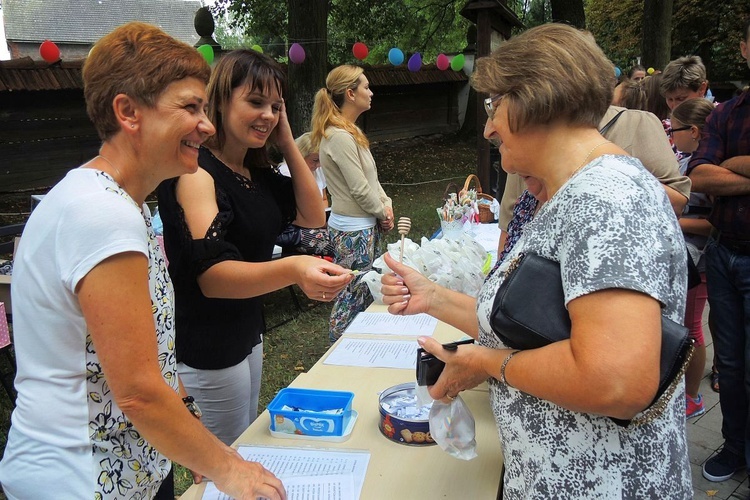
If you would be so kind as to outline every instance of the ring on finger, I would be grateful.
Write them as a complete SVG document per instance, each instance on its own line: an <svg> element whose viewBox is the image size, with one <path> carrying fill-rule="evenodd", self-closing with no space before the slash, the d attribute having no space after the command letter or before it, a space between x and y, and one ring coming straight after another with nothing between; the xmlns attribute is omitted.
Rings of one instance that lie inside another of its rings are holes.
<svg viewBox="0 0 750 500"><path fill-rule="evenodd" d="M451 402L455 400L457 396L451 396L446 394L446 396Z"/></svg>

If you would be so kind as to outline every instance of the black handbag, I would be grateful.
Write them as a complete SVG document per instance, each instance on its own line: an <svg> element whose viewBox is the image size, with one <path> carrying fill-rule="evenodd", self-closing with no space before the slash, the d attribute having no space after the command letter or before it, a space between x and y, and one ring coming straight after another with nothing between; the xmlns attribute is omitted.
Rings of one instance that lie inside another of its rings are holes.
<svg viewBox="0 0 750 500"><path fill-rule="evenodd" d="M498 338L509 347L522 350L542 347L551 343L570 338L571 326L570 318L564 303L564 295L559 263L528 252L520 256L516 262L512 263L496 295L490 318L491 327ZM688 329L662 315L662 341L660 361L660 379L658 391L649 408L654 407L664 393L672 389L683 373L692 353L692 340L688 335ZM609 417L618 425L627 426L631 421ZM666 401L666 397L659 409L663 411ZM661 414L656 412L649 420Z"/></svg>

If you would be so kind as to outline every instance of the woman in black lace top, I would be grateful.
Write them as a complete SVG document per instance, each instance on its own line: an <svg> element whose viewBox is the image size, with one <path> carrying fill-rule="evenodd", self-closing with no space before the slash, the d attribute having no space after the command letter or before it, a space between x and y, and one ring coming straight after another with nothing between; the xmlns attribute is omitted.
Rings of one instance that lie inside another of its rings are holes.
<svg viewBox="0 0 750 500"><path fill-rule="evenodd" d="M324 209L315 180L295 144L286 116L283 97L284 77L278 65L266 56L249 50L240 50L225 55L215 67L208 88L209 115L218 132L199 152L197 173L166 181L158 188L159 207L164 223L165 244L176 295L176 339L178 370L188 393L195 398L202 410L204 424L226 444L233 442L256 417L262 365L262 295L295 283L312 299L330 301L352 279L346 269L311 256L295 256L271 261L275 239L290 222L303 227L319 227L325 224ZM268 140L274 141L288 161L291 178L282 176L268 161L265 147Z"/></svg>

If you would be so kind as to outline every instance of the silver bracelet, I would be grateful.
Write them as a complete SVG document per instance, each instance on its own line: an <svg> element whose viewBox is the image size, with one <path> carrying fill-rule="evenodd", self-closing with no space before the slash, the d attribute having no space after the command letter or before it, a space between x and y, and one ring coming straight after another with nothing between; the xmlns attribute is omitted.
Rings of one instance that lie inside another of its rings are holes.
<svg viewBox="0 0 750 500"><path fill-rule="evenodd" d="M506 356L501 366L500 375L500 383L512 387L507 381L505 376L506 368L509 362L513 356L520 352L519 350L514 350Z"/></svg>

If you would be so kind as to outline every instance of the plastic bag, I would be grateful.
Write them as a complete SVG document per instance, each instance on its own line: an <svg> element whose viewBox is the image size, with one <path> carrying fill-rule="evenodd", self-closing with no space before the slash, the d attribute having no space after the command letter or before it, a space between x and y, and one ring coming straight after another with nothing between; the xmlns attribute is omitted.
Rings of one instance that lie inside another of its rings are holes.
<svg viewBox="0 0 750 500"><path fill-rule="evenodd" d="M367 284L370 292L373 297L375 303L379 304L383 304L383 295L381 291L382 284L381 281L381 275L377 271L371 270L362 276L361 281Z"/></svg>
<svg viewBox="0 0 750 500"><path fill-rule="evenodd" d="M421 238L421 246L408 238L405 239L403 263L415 269L432 281L447 288L476 297L491 266L487 265L488 254L481 245L468 234L464 232L458 240ZM384 262L383 255L373 261L373 268L381 270L379 274L372 272L365 275L364 279L377 303L382 303L380 276L391 272ZM388 245L388 253L395 259L399 259L400 249L400 241Z"/></svg>
<svg viewBox="0 0 750 500"><path fill-rule="evenodd" d="M447 404L438 400L434 400L429 416L430 433L432 437L439 446L453 457L464 460L470 460L476 457L475 421L469 409L461 397L457 396L454 400Z"/></svg>

